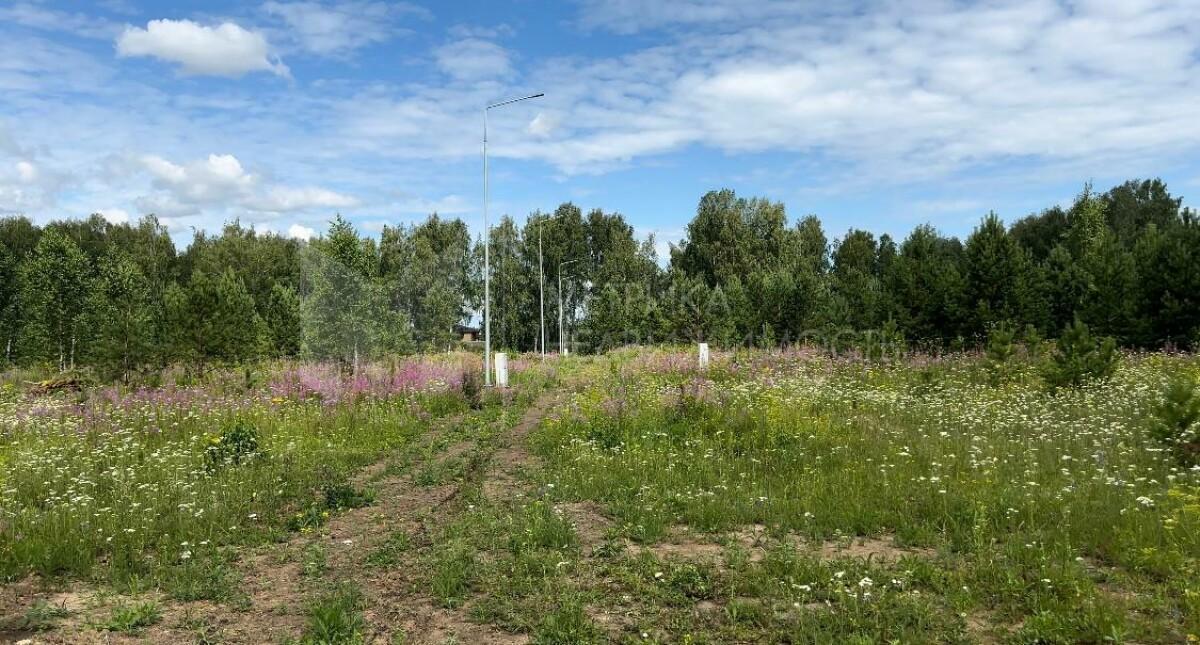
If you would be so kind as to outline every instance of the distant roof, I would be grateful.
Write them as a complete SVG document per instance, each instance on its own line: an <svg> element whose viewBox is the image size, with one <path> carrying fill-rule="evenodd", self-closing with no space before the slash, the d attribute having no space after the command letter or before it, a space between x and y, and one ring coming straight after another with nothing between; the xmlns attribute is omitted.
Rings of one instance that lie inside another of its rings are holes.
<svg viewBox="0 0 1200 645"><path fill-rule="evenodd" d="M455 324L453 328L454 333L460 334L471 333L478 333L480 332L479 328L464 325L460 324Z"/></svg>

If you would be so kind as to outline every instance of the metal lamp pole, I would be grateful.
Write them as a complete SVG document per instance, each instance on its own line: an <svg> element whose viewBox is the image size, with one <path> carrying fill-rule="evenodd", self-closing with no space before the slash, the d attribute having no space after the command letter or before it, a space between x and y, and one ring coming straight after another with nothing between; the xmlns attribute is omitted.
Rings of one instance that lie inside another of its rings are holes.
<svg viewBox="0 0 1200 645"><path fill-rule="evenodd" d="M484 236L485 256L485 295L484 312L485 334L485 358L484 362L485 376L485 386L491 386L490 306L490 226L488 215L489 190L487 148L488 113L491 109L530 99L542 97L543 93L536 94L487 105L484 109L483 152L483 183L484 193L483 208L485 232Z"/></svg>
<svg viewBox="0 0 1200 645"><path fill-rule="evenodd" d="M544 362L546 355L545 345L546 343L546 336L544 314L544 263L543 256L542 233L543 225L548 221L556 218L558 215L544 215L538 214L542 216L537 220L538 238L539 268L539 322L541 358Z"/></svg>
<svg viewBox="0 0 1200 645"><path fill-rule="evenodd" d="M564 308L562 294L562 270L564 266L580 261L576 259L565 261L559 264L558 274L559 324L559 334L560 356L565 353L564 324Z"/></svg>
<svg viewBox="0 0 1200 645"><path fill-rule="evenodd" d="M540 346L541 359L544 363L546 357L545 344L546 340L545 333L544 308L544 271L542 241L542 222L539 220L538 227L539 278L539 312Z"/></svg>

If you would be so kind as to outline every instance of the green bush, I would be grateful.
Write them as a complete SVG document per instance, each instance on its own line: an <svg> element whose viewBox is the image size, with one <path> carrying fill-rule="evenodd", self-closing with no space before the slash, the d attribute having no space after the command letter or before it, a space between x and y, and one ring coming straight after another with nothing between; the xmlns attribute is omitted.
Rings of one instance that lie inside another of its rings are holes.
<svg viewBox="0 0 1200 645"><path fill-rule="evenodd" d="M1179 374L1171 380L1164 393L1163 401L1155 411L1150 428L1151 435L1169 449L1183 466L1191 466L1200 463L1200 394L1195 376L1188 374Z"/></svg>
<svg viewBox="0 0 1200 645"><path fill-rule="evenodd" d="M261 456L258 438L258 431L253 425L241 420L237 420L232 425L225 428L219 436L210 437L208 446L206 450L206 467L210 473L230 465L239 465Z"/></svg>
<svg viewBox="0 0 1200 645"><path fill-rule="evenodd" d="M462 372L461 383L461 391L471 409L477 410L482 408L482 398L483 386L479 372L473 369L464 368Z"/></svg>
<svg viewBox="0 0 1200 645"><path fill-rule="evenodd" d="M1077 387L1089 381L1108 379L1116 370L1119 360L1115 342L1112 338L1094 338L1086 324L1077 319L1072 324L1067 326L1057 343L1055 351L1043 367L1043 378L1051 390L1067 387Z"/></svg>

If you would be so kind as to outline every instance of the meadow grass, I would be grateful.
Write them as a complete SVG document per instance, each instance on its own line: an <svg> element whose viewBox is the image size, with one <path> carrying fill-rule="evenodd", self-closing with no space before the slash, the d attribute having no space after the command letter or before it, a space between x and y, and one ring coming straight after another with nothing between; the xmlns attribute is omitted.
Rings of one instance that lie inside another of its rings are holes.
<svg viewBox="0 0 1200 645"><path fill-rule="evenodd" d="M380 631L366 619L381 582L396 577L402 602L543 643L1179 642L1200 637L1200 469L1188 467L1156 434L1155 412L1180 376L1200 374L1200 359L1185 355L1127 355L1113 378L1074 389L1047 389L1034 357L1017 354L1000 370L980 356L910 357L888 361L828 357L811 351L718 353L704 372L688 350L639 348L514 369L514 388L475 400L450 386L394 391L390 381L330 383L289 367L285 388L267 376L106 398L87 391L28 400L15 388L0 389L0 509L0 573L13 581L31 575L97 580L129 598L106 610L95 628L141 634L174 602L217 601L234 610L248 601L235 570L243 547L292 537L303 617L293 635L304 642L355 642ZM451 500L401 520L350 561L316 529L334 515L377 502L402 477L414 494L452 486ZM47 605L30 605L26 629L51 629L64 618ZM510 435L529 411L538 422L525 441ZM149 589L161 592L153 601L133 600ZM426 383L433 372L408 368ZM214 638L206 622L196 632Z"/></svg>
<svg viewBox="0 0 1200 645"><path fill-rule="evenodd" d="M1149 417L1172 374L1198 370L1195 358L1159 355L1129 357L1114 379L1075 390L1047 393L1033 365L1017 366L999 383L981 362L968 358L880 363L834 360L803 354L730 355L703 375L686 365L617 353L607 373L597 369L595 384L574 397L568 411L544 423L532 441L548 465L540 478L555 499L599 501L622 536L648 545L666 539L680 526L717 535L757 525L786 546L735 572L725 569L703 589L720 588L725 619L699 632L727 636L768 633L804 641L849 639L952 640L966 635L966 615L998 615L1023 641L1074 642L1113 639L1175 640L1200 631L1196 558L1200 553L1197 472L1180 467L1147 433ZM923 547L930 556L897 564L832 562L818 553L823 544L850 536L882 536L899 546ZM765 598L786 607L831 603L832 611L785 612L762 605Z"/></svg>
<svg viewBox="0 0 1200 645"><path fill-rule="evenodd" d="M347 484L349 476L388 453L400 449L427 430L432 420L464 412L468 406L461 393L448 388L330 401L315 397L279 397L263 386L249 388L202 387L128 392L108 396L68 393L30 403L11 385L0 392L0 462L4 465L0 483L0 576L11 580L25 575L120 578L160 575L184 597L215 596L219 580L180 583L191 578L192 563L220 561L220 548L280 539L288 530L309 530L338 511L370 503L370 491L355 490Z"/></svg>

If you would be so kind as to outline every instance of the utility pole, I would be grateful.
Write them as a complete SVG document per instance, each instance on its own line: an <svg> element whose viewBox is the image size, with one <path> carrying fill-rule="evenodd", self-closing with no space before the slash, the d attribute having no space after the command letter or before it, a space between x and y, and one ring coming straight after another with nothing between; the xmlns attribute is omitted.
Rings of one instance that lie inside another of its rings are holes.
<svg viewBox="0 0 1200 645"><path fill-rule="evenodd" d="M485 294L484 313L485 355L484 359L485 381L485 386L492 385L490 330L490 224L488 216L489 191L487 150L488 114L491 109L530 99L541 97L545 94L539 93L534 95L503 101L488 105L484 108L483 153L483 202L485 261Z"/></svg>
<svg viewBox="0 0 1200 645"><path fill-rule="evenodd" d="M558 275L559 323L559 335L560 355L565 355L566 353L564 318L563 287L562 281L563 273L563 266L580 261L577 259L565 261L559 264Z"/></svg>

